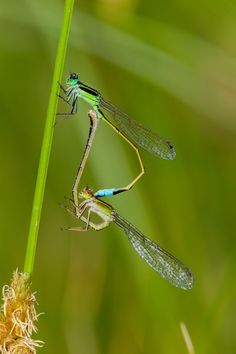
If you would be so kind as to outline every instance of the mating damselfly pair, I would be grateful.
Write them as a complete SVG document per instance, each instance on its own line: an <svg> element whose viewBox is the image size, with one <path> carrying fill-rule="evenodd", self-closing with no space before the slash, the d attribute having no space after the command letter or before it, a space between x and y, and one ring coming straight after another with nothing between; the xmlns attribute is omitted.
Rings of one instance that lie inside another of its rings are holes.
<svg viewBox="0 0 236 354"><path fill-rule="evenodd" d="M131 189L144 173L144 168L142 160L139 153L138 146L151 153L162 158L172 160L175 156L174 146L169 141L154 133L130 117L104 98L97 90L80 81L76 73L72 73L68 80L66 89L60 86L66 97L60 96L65 102L72 107L69 113L59 113L64 116L70 116L77 113L78 103L78 99L81 98L89 104L92 109L89 113L90 125L89 133L82 159L79 166L75 182L72 189L72 203L74 208L65 207L69 212L86 224L85 228L78 227L68 228L68 230L75 231L86 231L90 228L100 230L106 227L112 222L114 222L123 229L134 248L138 253L151 267L172 284L183 289L191 289L193 285L193 276L191 270L170 254L145 236L135 227L117 213L113 207L100 199L105 196L111 196ZM89 188L84 189L78 194L78 187L93 141L100 119L106 123L127 142L132 146L136 153L140 164L141 171L136 178L132 180L129 184L123 187L104 189L95 193ZM102 219L102 223L96 224L90 220L91 212L96 214ZM114 121L110 121L105 114L109 113L112 117ZM84 198L83 202L79 204L79 198ZM86 209L88 212L87 217L83 216Z"/></svg>

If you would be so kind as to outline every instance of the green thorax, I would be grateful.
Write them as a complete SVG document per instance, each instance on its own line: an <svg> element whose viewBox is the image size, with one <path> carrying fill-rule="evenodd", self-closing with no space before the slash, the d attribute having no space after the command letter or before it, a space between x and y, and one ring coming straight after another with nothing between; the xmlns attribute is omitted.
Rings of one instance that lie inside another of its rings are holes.
<svg viewBox="0 0 236 354"><path fill-rule="evenodd" d="M102 214L109 217L112 217L113 207L107 203L99 199L95 198L93 202L94 206L95 207L98 214Z"/></svg>
<svg viewBox="0 0 236 354"><path fill-rule="evenodd" d="M82 84L80 84L78 85L78 89L79 97L80 97L85 100L88 104L92 106L92 108L96 110L96 109L99 105L100 95L97 91L89 88Z"/></svg>
<svg viewBox="0 0 236 354"><path fill-rule="evenodd" d="M72 83L72 80L69 84L73 89L75 95L76 93L77 97L79 97L83 99L85 101L97 112L98 112L99 103L100 99L100 93L96 90L89 86L83 83L78 80L76 83L75 79Z"/></svg>

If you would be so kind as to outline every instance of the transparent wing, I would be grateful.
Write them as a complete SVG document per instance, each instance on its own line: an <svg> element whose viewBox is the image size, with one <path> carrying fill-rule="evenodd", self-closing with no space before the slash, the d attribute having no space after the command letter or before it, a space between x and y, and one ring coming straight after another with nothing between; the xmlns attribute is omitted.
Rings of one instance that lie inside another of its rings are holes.
<svg viewBox="0 0 236 354"><path fill-rule="evenodd" d="M134 248L137 252L147 263L151 267L163 277L175 286L187 290L193 288L193 280L194 282L192 271L186 266L169 253L156 244L152 241L144 236L136 227L131 224L117 213L118 212L113 211L114 222L123 229L131 243Z"/></svg>
<svg viewBox="0 0 236 354"><path fill-rule="evenodd" d="M119 129L135 144L139 146L145 150L164 159L174 159L176 154L174 147L171 142L166 140L157 134L146 128L141 124L124 113L111 103L100 96L99 101L99 107L101 110L104 109L112 114L116 127Z"/></svg>

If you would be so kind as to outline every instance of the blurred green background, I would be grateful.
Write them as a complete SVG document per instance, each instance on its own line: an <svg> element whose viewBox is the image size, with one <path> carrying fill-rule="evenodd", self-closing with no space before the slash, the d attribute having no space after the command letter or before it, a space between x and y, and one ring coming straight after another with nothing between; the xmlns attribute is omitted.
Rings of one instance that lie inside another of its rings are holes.
<svg viewBox="0 0 236 354"><path fill-rule="evenodd" d="M236 256L235 225L236 169L235 164L236 142L236 3L232 0L209 2L134 0L81 0L76 2L63 80L67 78L70 71L79 72L81 80L100 90L106 98L147 126L171 140L176 148L177 156L174 161L165 161L142 152L146 173L133 190L108 200L119 212L147 235L179 258L193 270L196 282L192 291L186 292L173 287L154 272L140 259L120 230L114 225L99 233L89 232L85 234L62 232L59 227L76 225L77 221L68 215L58 205L70 192L85 143L89 126L86 114L88 106L80 100L78 115L56 126L39 235L38 247L33 282L39 304L38 311L46 313L40 317L38 338L47 342L39 353L102 354L148 354L187 353L179 327L180 321L184 321L188 328L197 354L236 353L235 323L236 311L236 287L235 276ZM8 283L13 269L22 269L41 142L64 3L58 0L12 1L0 3L0 62L1 92L0 97L1 117L0 140L1 170L0 177L1 193L0 216L1 251L0 264L1 285ZM134 151L101 122L81 185L89 185L97 189L126 185L137 173L139 167ZM60 101L59 112L68 108Z"/></svg>

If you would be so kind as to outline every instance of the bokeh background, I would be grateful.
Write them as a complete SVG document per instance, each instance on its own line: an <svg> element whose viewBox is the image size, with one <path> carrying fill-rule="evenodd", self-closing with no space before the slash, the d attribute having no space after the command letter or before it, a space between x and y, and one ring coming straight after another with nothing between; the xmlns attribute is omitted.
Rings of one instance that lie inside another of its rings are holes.
<svg viewBox="0 0 236 354"><path fill-rule="evenodd" d="M236 256L235 225L236 169L235 164L236 138L236 4L232 0L209 2L134 0L82 0L76 2L63 79L65 83L70 71L79 72L81 80L100 90L108 99L141 122L172 141L176 148L177 156L174 161L165 161L142 152L146 173L132 191L107 199L119 212L147 235L179 258L193 270L196 282L192 291L186 292L175 288L161 278L140 259L119 229L114 225L100 232L77 233L61 232L60 227L76 225L77 221L58 206L70 192L86 140L89 125L86 113L89 107L80 100L78 115L56 126L39 235L37 254L33 280L33 290L37 291L38 311L46 313L40 317L38 338L47 343L40 353L89 354L188 353L178 325L182 320L188 328L197 354L235 353L236 282L235 277ZM8 283L14 268L22 269L41 142L64 3L58 0L1 1L0 8L0 68L1 86L0 103L1 219L0 228L1 242L0 271L1 285ZM97 189L126 185L138 172L139 167L134 151L101 122L80 188L89 185ZM68 108L60 101L58 111L63 112Z"/></svg>

